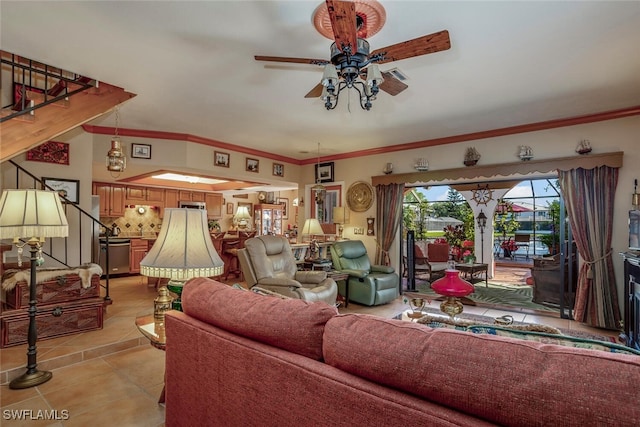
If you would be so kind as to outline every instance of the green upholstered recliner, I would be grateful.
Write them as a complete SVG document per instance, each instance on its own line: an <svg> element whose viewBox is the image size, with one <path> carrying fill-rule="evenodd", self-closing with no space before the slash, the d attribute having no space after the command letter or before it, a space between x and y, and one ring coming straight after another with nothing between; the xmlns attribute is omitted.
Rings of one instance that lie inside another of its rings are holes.
<svg viewBox="0 0 640 427"><path fill-rule="evenodd" d="M349 286L349 301L351 301L369 306L384 304L396 299L399 294L399 277L392 266L371 265L366 249L362 241L356 240L334 242L330 249L334 269L344 272L349 274L348 282ZM345 296L345 284L339 283L339 292Z"/></svg>

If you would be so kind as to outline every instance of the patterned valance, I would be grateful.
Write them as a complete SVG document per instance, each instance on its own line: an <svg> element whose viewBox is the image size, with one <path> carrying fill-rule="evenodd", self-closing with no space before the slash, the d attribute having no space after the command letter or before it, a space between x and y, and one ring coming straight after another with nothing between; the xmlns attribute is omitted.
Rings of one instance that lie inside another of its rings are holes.
<svg viewBox="0 0 640 427"><path fill-rule="evenodd" d="M488 178L498 176L526 175L532 173L547 173L561 170L565 171L578 168L591 169L602 166L607 166L617 168L622 167L624 153L620 151L611 153L591 154L559 158L543 159L488 165L478 165L470 167L437 170L376 176L372 177L372 185L387 185L393 183L410 183L465 179L471 179Z"/></svg>

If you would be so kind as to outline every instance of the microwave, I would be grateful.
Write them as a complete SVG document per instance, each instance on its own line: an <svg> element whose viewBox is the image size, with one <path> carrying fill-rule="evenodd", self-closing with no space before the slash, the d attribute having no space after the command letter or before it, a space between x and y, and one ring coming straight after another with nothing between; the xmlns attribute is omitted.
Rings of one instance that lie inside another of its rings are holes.
<svg viewBox="0 0 640 427"><path fill-rule="evenodd" d="M206 206L205 202L197 202L185 201L181 201L179 202L179 206L180 208L199 209L206 210Z"/></svg>

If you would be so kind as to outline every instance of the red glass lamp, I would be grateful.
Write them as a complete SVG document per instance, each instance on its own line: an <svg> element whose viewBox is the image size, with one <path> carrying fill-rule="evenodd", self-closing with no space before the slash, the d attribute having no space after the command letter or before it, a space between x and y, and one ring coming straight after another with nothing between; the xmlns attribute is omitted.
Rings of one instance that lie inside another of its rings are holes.
<svg viewBox="0 0 640 427"><path fill-rule="evenodd" d="M445 276L433 282L431 285L432 290L437 293L446 297L445 301L442 302L440 306L441 311L449 315L452 319L463 311L463 305L458 298L467 296L475 291L473 285L459 277L460 271L456 270L455 267L450 265L448 269L445 272Z"/></svg>

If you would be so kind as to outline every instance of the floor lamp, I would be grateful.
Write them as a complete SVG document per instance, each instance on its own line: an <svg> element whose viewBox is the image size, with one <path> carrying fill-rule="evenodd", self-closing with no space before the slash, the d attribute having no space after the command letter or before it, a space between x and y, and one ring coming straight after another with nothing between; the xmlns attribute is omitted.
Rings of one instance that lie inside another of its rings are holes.
<svg viewBox="0 0 640 427"><path fill-rule="evenodd" d="M153 246L140 263L141 274L148 277L169 278L167 286L168 290L176 294L177 298L172 302L172 308L181 311L182 307L180 298L184 284L187 280L197 277L209 277L218 276L223 273L224 264L214 247L208 228L206 211L199 209L177 208L166 208L161 230Z"/></svg>
<svg viewBox="0 0 640 427"><path fill-rule="evenodd" d="M18 265L21 266L23 247L28 244L30 252L29 306L28 311L29 323L28 330L27 369L25 373L11 381L9 385L10 389L23 389L39 385L51 379L52 373L48 371L41 371L37 369L37 331L36 316L37 312L36 271L36 266L43 264L42 247L46 237L66 237L68 233L68 224L59 196L57 192L29 189L4 190L0 199L0 239L11 239L18 249ZM20 244L22 237L29 240Z"/></svg>
<svg viewBox="0 0 640 427"><path fill-rule="evenodd" d="M481 236L481 263L484 263L484 232L487 222L487 218L483 211L481 210L482 211L478 214L477 219L478 226L480 230Z"/></svg>

